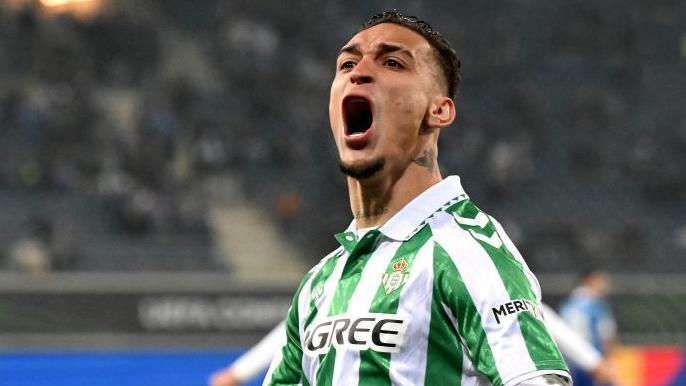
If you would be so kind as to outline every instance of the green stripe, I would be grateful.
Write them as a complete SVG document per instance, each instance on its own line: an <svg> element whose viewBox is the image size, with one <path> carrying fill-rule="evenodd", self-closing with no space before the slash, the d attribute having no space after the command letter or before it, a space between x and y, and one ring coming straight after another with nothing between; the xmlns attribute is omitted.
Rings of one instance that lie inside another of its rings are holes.
<svg viewBox="0 0 686 386"><path fill-rule="evenodd" d="M331 275L335 267L343 253L343 251L341 251L328 260L324 264L310 284L310 309L307 318L305 319L303 328L306 329L311 323L318 313L317 302L313 294L314 290L320 287L323 291L323 287Z"/></svg>
<svg viewBox="0 0 686 386"><path fill-rule="evenodd" d="M360 281L364 268L372 255L376 246L381 238L379 230L371 230L352 249L343 270L341 277L337 285L328 315L337 315L346 313L350 299ZM336 350L332 345L328 352L320 356L320 364L318 368L316 377L318 386L326 386L331 385L334 371L336 355Z"/></svg>
<svg viewBox="0 0 686 386"><path fill-rule="evenodd" d="M529 354L537 369L553 369L568 370L562 356L543 322L537 318L530 312L521 312L517 314L522 336ZM520 299L526 299L538 305L538 300L524 271L524 267L507 248L503 242L499 249L484 241L474 238L489 256L493 262L511 300ZM475 218L480 211L471 201L464 201L449 209L449 212L455 213L459 216L469 218ZM479 233L488 237L498 234L491 220L482 228L478 226L469 226L456 222L462 229Z"/></svg>
<svg viewBox="0 0 686 386"><path fill-rule="evenodd" d="M435 288L434 299L444 299L448 307L456 319L458 331L463 338L475 367L496 385L502 384L502 380L495 363L495 359L482 326L481 317L454 262L446 250L437 243L434 249L434 278ZM433 340L430 344L430 350L436 350L438 346L432 345ZM446 317L445 312L438 310ZM444 331L440 335L448 334ZM460 372L462 363L460 362Z"/></svg>
<svg viewBox="0 0 686 386"><path fill-rule="evenodd" d="M282 360L275 368L270 384L279 383L285 384L303 382L303 385L307 383L302 370L302 360L303 352L300 346L299 329L299 319L298 300L303 287L308 281L313 273L312 271L307 273L299 285L294 296L286 318L286 325L287 343L283 346L282 353Z"/></svg>
<svg viewBox="0 0 686 386"><path fill-rule="evenodd" d="M381 238L381 233L377 230L370 230L362 239L353 250L348 259L342 273L336 289L329 313L330 316L346 313L350 299L361 278L363 270L370 258L373 254L376 247Z"/></svg>
<svg viewBox="0 0 686 386"><path fill-rule="evenodd" d="M360 352L359 385L380 386L391 385L390 376L390 367L391 353L381 353L368 349ZM395 271L393 266L403 258L408 264L404 271L408 276L418 252L432 236L430 227L425 226L416 234L408 240L402 243L389 263L387 267L386 274L393 274ZM384 313L393 314L397 313L402 287L398 288L387 294L383 283L381 283L374 298L370 307L369 311L373 313Z"/></svg>
<svg viewBox="0 0 686 386"><path fill-rule="evenodd" d="M459 276L455 278L455 271L446 268L445 251L440 256L440 246L436 245L434 249L433 269L434 273L434 285L431 308L431 316L428 342L425 383L426 386L446 384L457 386L461 384L463 361L462 345L458 338L452 322L444 310L441 301L441 287L438 283L447 282L451 283L458 282Z"/></svg>

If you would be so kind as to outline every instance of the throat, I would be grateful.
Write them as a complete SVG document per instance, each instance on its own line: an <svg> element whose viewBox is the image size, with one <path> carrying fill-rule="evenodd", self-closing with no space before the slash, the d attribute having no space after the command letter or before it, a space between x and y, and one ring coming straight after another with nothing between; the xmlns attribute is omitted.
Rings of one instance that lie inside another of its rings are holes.
<svg viewBox="0 0 686 386"><path fill-rule="evenodd" d="M398 175L386 173L379 177L385 178L358 179L352 178L347 178L351 211L359 228L364 228L383 225L415 198L442 179L439 171L429 172L426 167L420 167L415 166L406 168Z"/></svg>
<svg viewBox="0 0 686 386"><path fill-rule="evenodd" d="M368 184L362 184L358 181L349 185L350 201L352 212L358 228L368 228L382 225L394 214L392 202L392 187L380 185L372 186Z"/></svg>
<svg viewBox="0 0 686 386"><path fill-rule="evenodd" d="M370 220L381 216L389 212L389 207L380 207L382 208L377 208L366 210L363 209L356 212L354 214L355 219L359 220L360 219Z"/></svg>

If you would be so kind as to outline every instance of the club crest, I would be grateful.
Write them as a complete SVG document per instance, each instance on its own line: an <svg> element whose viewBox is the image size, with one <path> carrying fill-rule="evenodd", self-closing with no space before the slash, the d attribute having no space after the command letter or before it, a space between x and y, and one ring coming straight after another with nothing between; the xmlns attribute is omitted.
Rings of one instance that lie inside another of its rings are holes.
<svg viewBox="0 0 686 386"><path fill-rule="evenodd" d="M405 272L408 266L407 261L403 258L394 263L392 266L393 272L391 273L384 273L382 277L382 282L384 286L385 294L387 295L391 293L401 287L407 281L409 277L409 273Z"/></svg>

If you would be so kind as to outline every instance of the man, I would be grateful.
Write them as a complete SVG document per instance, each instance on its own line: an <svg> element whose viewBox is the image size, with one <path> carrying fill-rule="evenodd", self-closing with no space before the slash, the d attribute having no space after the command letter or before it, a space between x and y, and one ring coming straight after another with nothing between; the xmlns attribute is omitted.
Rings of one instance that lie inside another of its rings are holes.
<svg viewBox="0 0 686 386"><path fill-rule="evenodd" d="M617 343L616 330L616 324L610 308L605 299L609 289L610 283L608 276L602 270L590 269L581 275L578 287L574 289L569 298L564 301L560 308L560 315L569 326L591 343L593 347L603 355L607 355ZM577 366L571 366L572 374L576 385L585 385L606 384L610 382L594 382L595 374Z"/></svg>
<svg viewBox="0 0 686 386"><path fill-rule="evenodd" d="M541 317L539 285L499 224L471 203L456 175L443 180L436 161L439 132L453 122L457 113L453 101L459 81L459 62L451 45L426 23L393 11L374 16L340 51L331 91L329 108L331 128L340 159L340 166L347 179L353 222L345 232L335 235L341 246L310 270L297 290L286 319L286 341L265 379L265 385L445 385L455 384L502 385L568 385L567 368Z"/></svg>

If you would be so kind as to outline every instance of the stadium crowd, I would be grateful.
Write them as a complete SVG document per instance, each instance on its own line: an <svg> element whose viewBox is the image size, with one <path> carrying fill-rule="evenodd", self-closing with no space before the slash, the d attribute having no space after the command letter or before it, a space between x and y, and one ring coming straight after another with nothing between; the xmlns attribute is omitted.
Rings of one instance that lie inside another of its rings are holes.
<svg viewBox="0 0 686 386"><path fill-rule="evenodd" d="M19 7L0 6L0 196L12 207L0 222L0 266L9 269L135 269L142 260L92 261L93 253L83 249L97 229L113 235L97 242L154 244L161 239L180 239L199 246L190 257L147 254L145 269L216 269L214 259L192 257L212 254L208 209L215 197L207 189L218 176L229 175L241 182L241 190L277 219L284 233L315 261L336 243L331 235L347 226L350 217L343 176L339 176L328 125L328 93L336 50L355 31L358 21L384 7L374 2L335 3L319 6L308 0L290 2L206 1L201 8L190 0L142 1L111 1L98 15L86 19L70 14L48 15L38 1ZM458 101L458 123L444 133L438 158L445 174L460 174L476 203L502 220L536 272L572 272L591 260L614 272L667 272L686 269L686 260L672 257L686 252L686 33L686 3L675 1L645 2L503 2L498 5L473 0L445 6L433 1L412 2L405 11L431 19L456 46L463 62L463 80Z"/></svg>

